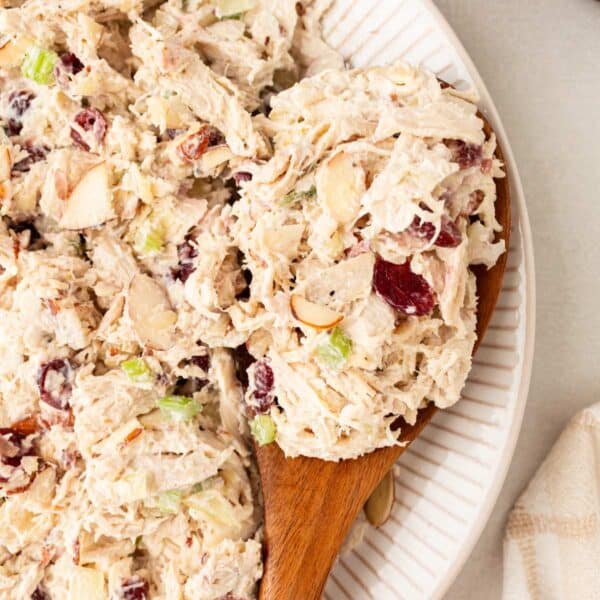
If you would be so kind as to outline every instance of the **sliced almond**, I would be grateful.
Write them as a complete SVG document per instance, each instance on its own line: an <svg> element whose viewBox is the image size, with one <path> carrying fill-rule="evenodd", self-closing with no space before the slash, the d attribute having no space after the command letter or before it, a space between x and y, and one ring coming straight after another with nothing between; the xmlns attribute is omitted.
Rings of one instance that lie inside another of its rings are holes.
<svg viewBox="0 0 600 600"><path fill-rule="evenodd" d="M9 147L3 144L0 148L0 180L6 180L10 179L11 175L11 157Z"/></svg>
<svg viewBox="0 0 600 600"><path fill-rule="evenodd" d="M272 229L268 229L264 230L263 239L265 244L269 250L275 253L283 255L291 259L295 257L298 253L298 249L304 232L304 225L298 224L291 224Z"/></svg>
<svg viewBox="0 0 600 600"><path fill-rule="evenodd" d="M7 68L11 68L19 66L22 62L27 48L33 43L28 37L21 37L17 39L7 41L0 49L0 67Z"/></svg>
<svg viewBox="0 0 600 600"><path fill-rule="evenodd" d="M59 222L59 226L65 229L80 229L98 226L115 216L112 204L112 196L109 183L109 176L107 164L103 162L88 170L79 181L67 199L67 205L62 217Z"/></svg>
<svg viewBox="0 0 600 600"><path fill-rule="evenodd" d="M343 315L326 307L309 301L298 295L291 295L290 306L292 313L296 319L309 326L319 330L328 329L333 327L343 320Z"/></svg>
<svg viewBox="0 0 600 600"><path fill-rule="evenodd" d="M375 527L380 527L386 522L390 515L393 505L395 497L395 491L393 471L389 470L369 498L364 506L364 511L368 521Z"/></svg>
<svg viewBox="0 0 600 600"><path fill-rule="evenodd" d="M137 274L132 280L129 287L127 301L127 312L141 344L159 350L166 350L174 344L174 326L177 319L177 314L173 311L166 292L161 285L149 276L142 274Z"/></svg>
<svg viewBox="0 0 600 600"><path fill-rule="evenodd" d="M365 174L363 168L359 165L354 163L350 155L340 152L321 166L316 176L317 197L329 214L340 224L346 224L352 222L358 215L361 205L360 200L365 191Z"/></svg>
<svg viewBox="0 0 600 600"><path fill-rule="evenodd" d="M203 172L208 172L221 165L230 159L234 156L228 146L224 145L216 146L208 148L200 158L200 167Z"/></svg>

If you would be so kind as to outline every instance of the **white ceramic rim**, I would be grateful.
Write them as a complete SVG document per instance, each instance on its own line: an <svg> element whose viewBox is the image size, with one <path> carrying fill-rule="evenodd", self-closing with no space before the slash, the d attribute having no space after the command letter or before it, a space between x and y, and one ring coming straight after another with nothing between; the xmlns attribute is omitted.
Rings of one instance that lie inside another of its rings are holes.
<svg viewBox="0 0 600 600"><path fill-rule="evenodd" d="M532 236L522 185L511 146L495 105L485 84L472 60L456 34L432 0L420 0L436 21L442 31L446 35L470 74L491 119L494 129L502 142L502 148L506 161L510 166L511 200L514 208L518 205L526 281L525 318L525 338L523 358L520 364L519 388L513 423L503 456L498 466L497 475L489 488L479 510L482 517L472 527L438 589L438 597L443 597L458 575L471 553L491 515L507 475L514 453L521 427L530 384L534 352L536 307L535 269Z"/></svg>

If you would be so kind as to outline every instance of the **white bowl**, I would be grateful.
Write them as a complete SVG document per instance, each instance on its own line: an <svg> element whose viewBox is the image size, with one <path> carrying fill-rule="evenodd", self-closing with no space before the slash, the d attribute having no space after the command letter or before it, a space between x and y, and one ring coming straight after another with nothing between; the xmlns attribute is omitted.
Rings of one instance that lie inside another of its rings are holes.
<svg viewBox="0 0 600 600"><path fill-rule="evenodd" d="M364 541L350 554L340 559L330 577L325 592L326 600L398 599L441 598L468 557L492 510L508 470L521 424L530 378L534 337L535 305L534 269L531 236L521 183L506 134L487 90L465 50L447 23L430 0L335 0L324 22L324 37L355 66L382 64L403 60L426 67L448 82L460 88L475 86L481 96L480 106L497 134L505 156L512 194L513 226L507 271L497 309L477 356L461 401L449 410L438 413L422 434L401 458L396 467L396 500L391 517L380 530L369 529Z"/></svg>

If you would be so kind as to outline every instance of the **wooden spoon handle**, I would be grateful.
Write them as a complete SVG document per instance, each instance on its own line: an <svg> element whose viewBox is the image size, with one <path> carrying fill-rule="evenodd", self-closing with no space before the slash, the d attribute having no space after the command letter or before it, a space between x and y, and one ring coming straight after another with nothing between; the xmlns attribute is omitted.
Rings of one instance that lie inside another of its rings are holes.
<svg viewBox="0 0 600 600"><path fill-rule="evenodd" d="M357 460L347 460L337 463L302 457L287 459L276 444L257 449L257 458L263 487L265 510L265 571L260 588L259 600L319 600L334 560L353 522L382 475L403 451L405 447L384 448L364 456ZM436 410L431 406L420 412L417 423L403 432L402 439L409 443L418 435Z"/></svg>

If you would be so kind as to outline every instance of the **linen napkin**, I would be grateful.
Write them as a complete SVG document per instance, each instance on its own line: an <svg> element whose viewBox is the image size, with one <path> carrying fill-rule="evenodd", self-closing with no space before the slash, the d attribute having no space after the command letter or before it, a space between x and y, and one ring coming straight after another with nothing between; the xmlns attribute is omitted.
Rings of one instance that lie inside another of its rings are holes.
<svg viewBox="0 0 600 600"><path fill-rule="evenodd" d="M577 414L568 425L510 513L504 543L504 577L503 600L600 600L600 403Z"/></svg>

